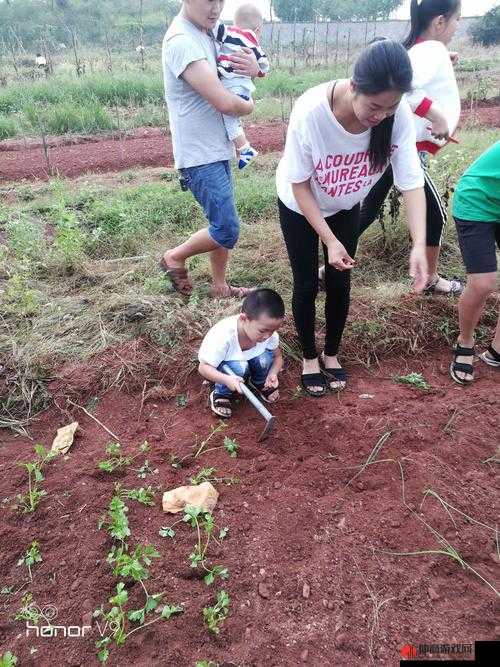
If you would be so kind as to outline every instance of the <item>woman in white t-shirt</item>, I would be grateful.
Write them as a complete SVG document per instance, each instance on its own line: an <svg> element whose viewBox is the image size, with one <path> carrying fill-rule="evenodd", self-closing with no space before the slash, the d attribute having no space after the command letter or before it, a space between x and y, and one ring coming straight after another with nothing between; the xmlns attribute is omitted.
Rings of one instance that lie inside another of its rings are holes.
<svg viewBox="0 0 500 667"><path fill-rule="evenodd" d="M425 253L425 214L424 179L415 144L415 131L411 111L402 96L411 89L412 71L407 51L397 42L386 40L371 44L357 59L352 78L326 83L310 89L296 101L290 119L284 153L276 173L280 221L293 273L293 314L303 353L302 387L312 396L323 396L329 388L338 391L346 387L347 374L338 361L337 355L349 308L350 294L350 271L354 267L359 225L359 204L383 173L389 162L393 168L395 184L403 194L413 246L410 257L410 273L415 291L421 292L427 281L427 265ZM324 353L319 361L315 343L315 301L318 290L318 238L322 242L326 265L325 278L326 301L325 306L326 329Z"/></svg>

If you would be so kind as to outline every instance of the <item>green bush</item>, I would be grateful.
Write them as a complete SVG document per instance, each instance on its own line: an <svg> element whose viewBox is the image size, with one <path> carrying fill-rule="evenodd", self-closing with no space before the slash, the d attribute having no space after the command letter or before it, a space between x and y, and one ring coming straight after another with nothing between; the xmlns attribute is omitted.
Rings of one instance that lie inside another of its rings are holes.
<svg viewBox="0 0 500 667"><path fill-rule="evenodd" d="M46 125L47 131L51 134L80 133L94 133L99 131L110 130L114 129L115 123L106 110L97 102L93 101L84 106L80 105L75 105L70 102L57 105L49 109L46 116Z"/></svg>
<svg viewBox="0 0 500 667"><path fill-rule="evenodd" d="M484 46L490 46L500 43L500 5L498 5L485 14L474 23L469 30L469 31L474 43L478 43Z"/></svg>
<svg viewBox="0 0 500 667"><path fill-rule="evenodd" d="M17 134L17 126L14 119L4 116L0 116L0 141L14 136Z"/></svg>

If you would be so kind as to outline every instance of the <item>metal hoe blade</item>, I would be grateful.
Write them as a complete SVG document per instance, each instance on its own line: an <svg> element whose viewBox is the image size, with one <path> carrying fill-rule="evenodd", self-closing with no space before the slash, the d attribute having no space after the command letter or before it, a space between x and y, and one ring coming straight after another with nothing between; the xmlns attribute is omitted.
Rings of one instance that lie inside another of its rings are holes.
<svg viewBox="0 0 500 667"><path fill-rule="evenodd" d="M267 439L274 429L275 423L276 423L276 419L273 415L267 422L265 427L258 439L258 442L261 442Z"/></svg>

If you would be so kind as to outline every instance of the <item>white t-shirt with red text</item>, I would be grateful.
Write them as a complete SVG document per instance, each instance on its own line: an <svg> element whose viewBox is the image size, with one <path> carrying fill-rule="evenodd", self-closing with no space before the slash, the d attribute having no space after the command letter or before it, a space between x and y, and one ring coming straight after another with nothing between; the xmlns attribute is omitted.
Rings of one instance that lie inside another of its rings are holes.
<svg viewBox="0 0 500 667"><path fill-rule="evenodd" d="M292 184L310 180L312 191L323 215L327 217L341 210L349 210L363 199L381 176L387 165L377 169L371 167L368 155L370 129L358 134L348 133L337 120L331 110L328 98L329 82L310 89L297 100L291 114L283 157L278 166L276 178L278 196L287 207L298 213L302 213L293 195ZM424 178L415 143L416 139L413 115L407 102L403 98L396 111L392 135L391 162L396 187L402 192L424 186Z"/></svg>

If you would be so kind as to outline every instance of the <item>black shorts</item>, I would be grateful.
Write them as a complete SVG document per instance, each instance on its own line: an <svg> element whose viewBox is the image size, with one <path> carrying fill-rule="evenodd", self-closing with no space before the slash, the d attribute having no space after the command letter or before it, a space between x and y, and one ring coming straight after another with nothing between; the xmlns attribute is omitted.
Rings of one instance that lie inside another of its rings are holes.
<svg viewBox="0 0 500 667"><path fill-rule="evenodd" d="M500 222L486 222L466 221L455 218L458 239L461 252L468 274L483 273L493 273L497 271L497 267L496 248L500 249Z"/></svg>

